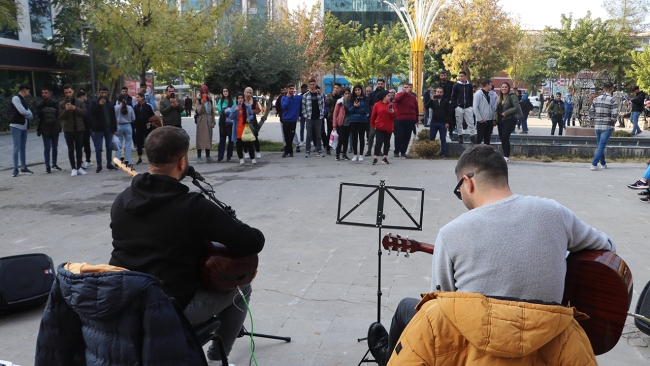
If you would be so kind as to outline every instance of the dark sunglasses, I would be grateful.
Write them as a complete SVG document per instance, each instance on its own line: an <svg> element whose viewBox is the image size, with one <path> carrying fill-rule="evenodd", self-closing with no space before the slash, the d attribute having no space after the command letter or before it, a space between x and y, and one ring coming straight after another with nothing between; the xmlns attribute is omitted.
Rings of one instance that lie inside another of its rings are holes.
<svg viewBox="0 0 650 366"><path fill-rule="evenodd" d="M454 190L453 192L457 197L460 200L462 200L461 191L460 193L460 188L464 181L464 178L461 178ZM474 175L474 173L469 173L465 175L469 178L472 178Z"/></svg>

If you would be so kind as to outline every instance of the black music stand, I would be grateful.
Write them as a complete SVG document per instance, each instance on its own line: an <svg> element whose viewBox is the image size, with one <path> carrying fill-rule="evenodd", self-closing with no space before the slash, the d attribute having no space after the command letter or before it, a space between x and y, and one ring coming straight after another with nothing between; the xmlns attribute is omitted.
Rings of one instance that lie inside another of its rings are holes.
<svg viewBox="0 0 650 366"><path fill-rule="evenodd" d="M379 186L351 183L340 183L339 198L336 224L378 228L378 267L377 312L377 322L381 323L381 275L382 237L382 228L422 231L424 197L424 188L386 186L384 180L380 180ZM376 192L378 195L376 220L375 224L343 221L358 208L372 197ZM411 221L414 226L385 225L384 222L386 218L384 211L384 203L386 194L391 197ZM371 188L375 188L357 204L341 217L341 211L342 195L344 186ZM412 191L421 192L419 222L414 218L390 191ZM363 363L377 362L368 358L370 350L368 349L359 363L359 366ZM356 340L359 342L366 340L367 336Z"/></svg>

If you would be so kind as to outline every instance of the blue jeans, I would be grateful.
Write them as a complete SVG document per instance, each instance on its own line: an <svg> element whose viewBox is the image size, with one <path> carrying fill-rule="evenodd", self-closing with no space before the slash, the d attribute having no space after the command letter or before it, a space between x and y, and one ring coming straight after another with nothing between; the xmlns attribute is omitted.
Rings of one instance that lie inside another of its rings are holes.
<svg viewBox="0 0 650 366"><path fill-rule="evenodd" d="M132 153L131 151L132 147L132 129L130 124L117 124L118 139L122 140L124 139L123 146L125 150L125 161L131 161L131 157ZM116 156L119 160L122 156L122 150L117 152Z"/></svg>
<svg viewBox="0 0 650 366"><path fill-rule="evenodd" d="M645 173L644 174L643 178L647 179L645 180L650 180L650 165L648 165L648 166Z"/></svg>
<svg viewBox="0 0 650 366"><path fill-rule="evenodd" d="M567 128L570 124L573 111L572 109L565 110L565 111L563 119L563 123Z"/></svg>
<svg viewBox="0 0 650 366"><path fill-rule="evenodd" d="M528 115L525 115L520 121L521 126L522 130L522 132L527 132L529 130L527 124Z"/></svg>
<svg viewBox="0 0 650 366"><path fill-rule="evenodd" d="M444 123L435 122L431 121L429 125L430 129L430 141L434 141L438 132L439 132L440 136L441 146L441 156L446 157L447 155L447 150L446 133L447 131Z"/></svg>
<svg viewBox="0 0 650 366"><path fill-rule="evenodd" d="M13 160L14 168L13 173L18 175L18 158L20 152L20 162L22 163L21 167L26 169L26 148L27 132L29 131L13 127L11 127L11 130L13 142Z"/></svg>
<svg viewBox="0 0 650 366"><path fill-rule="evenodd" d="M594 157L592 161L592 166L596 166L599 162L602 166L606 165L605 156L605 150L607 143L613 132L613 129L606 130L595 130L597 142L597 149Z"/></svg>
<svg viewBox="0 0 650 366"><path fill-rule="evenodd" d="M47 135L49 136L44 135L42 136L44 145L44 156L47 169L50 168L50 151L53 153L51 154L52 160L52 165L57 165L58 145L59 138L59 134L58 134Z"/></svg>
<svg viewBox="0 0 650 366"><path fill-rule="evenodd" d="M641 112L636 112L632 111L630 115L630 120L633 125L632 134L633 135L634 135L641 132L641 130L638 124L638 122Z"/></svg>
<svg viewBox="0 0 650 366"><path fill-rule="evenodd" d="M92 131L91 135L93 140L94 147L95 147L97 167L102 169L102 158L101 160L102 152L102 142L105 141L106 151L106 156L107 166L111 164L112 158L112 138L113 134L108 127L103 131Z"/></svg>
<svg viewBox="0 0 650 366"><path fill-rule="evenodd" d="M226 151L226 139L228 140L227 147L227 155L226 155L228 159L232 158L233 152L233 146L234 146L230 132L226 134L220 134L220 136L218 148L218 160L223 160L224 156L224 154Z"/></svg>

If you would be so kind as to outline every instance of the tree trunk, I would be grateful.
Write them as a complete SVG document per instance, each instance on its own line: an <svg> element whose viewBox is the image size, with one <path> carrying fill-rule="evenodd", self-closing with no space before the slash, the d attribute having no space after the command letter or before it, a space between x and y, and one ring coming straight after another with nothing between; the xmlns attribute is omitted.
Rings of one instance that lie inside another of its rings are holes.
<svg viewBox="0 0 650 366"><path fill-rule="evenodd" d="M270 95L270 96L266 103L265 114L261 117L259 122L258 123L260 131L262 129L261 128L267 119L269 114L270 114L272 103L272 101L276 99L277 95L271 94Z"/></svg>

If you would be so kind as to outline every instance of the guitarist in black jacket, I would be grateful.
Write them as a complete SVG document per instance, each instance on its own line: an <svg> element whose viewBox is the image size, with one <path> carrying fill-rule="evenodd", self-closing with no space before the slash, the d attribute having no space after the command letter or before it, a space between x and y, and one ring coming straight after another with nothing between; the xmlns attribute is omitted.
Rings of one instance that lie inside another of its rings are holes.
<svg viewBox="0 0 650 366"><path fill-rule="evenodd" d="M189 188L180 181L186 176L189 164L189 137L185 130L169 125L152 130L144 144L150 172L134 176L130 186L117 196L111 210L111 224L113 250L109 264L157 276L161 281L163 291L176 300L192 325L202 323L216 315L222 321L217 333L222 338L227 353L229 353L247 315L246 306L237 289L220 291L203 287L200 283L200 262L206 247L205 240L221 243L235 254L247 256L259 253L264 246L265 238L261 231L234 219L224 211L197 192L189 192ZM208 360L221 360L217 346L214 342L207 354ZM248 285L241 288L248 301L252 288Z"/></svg>

